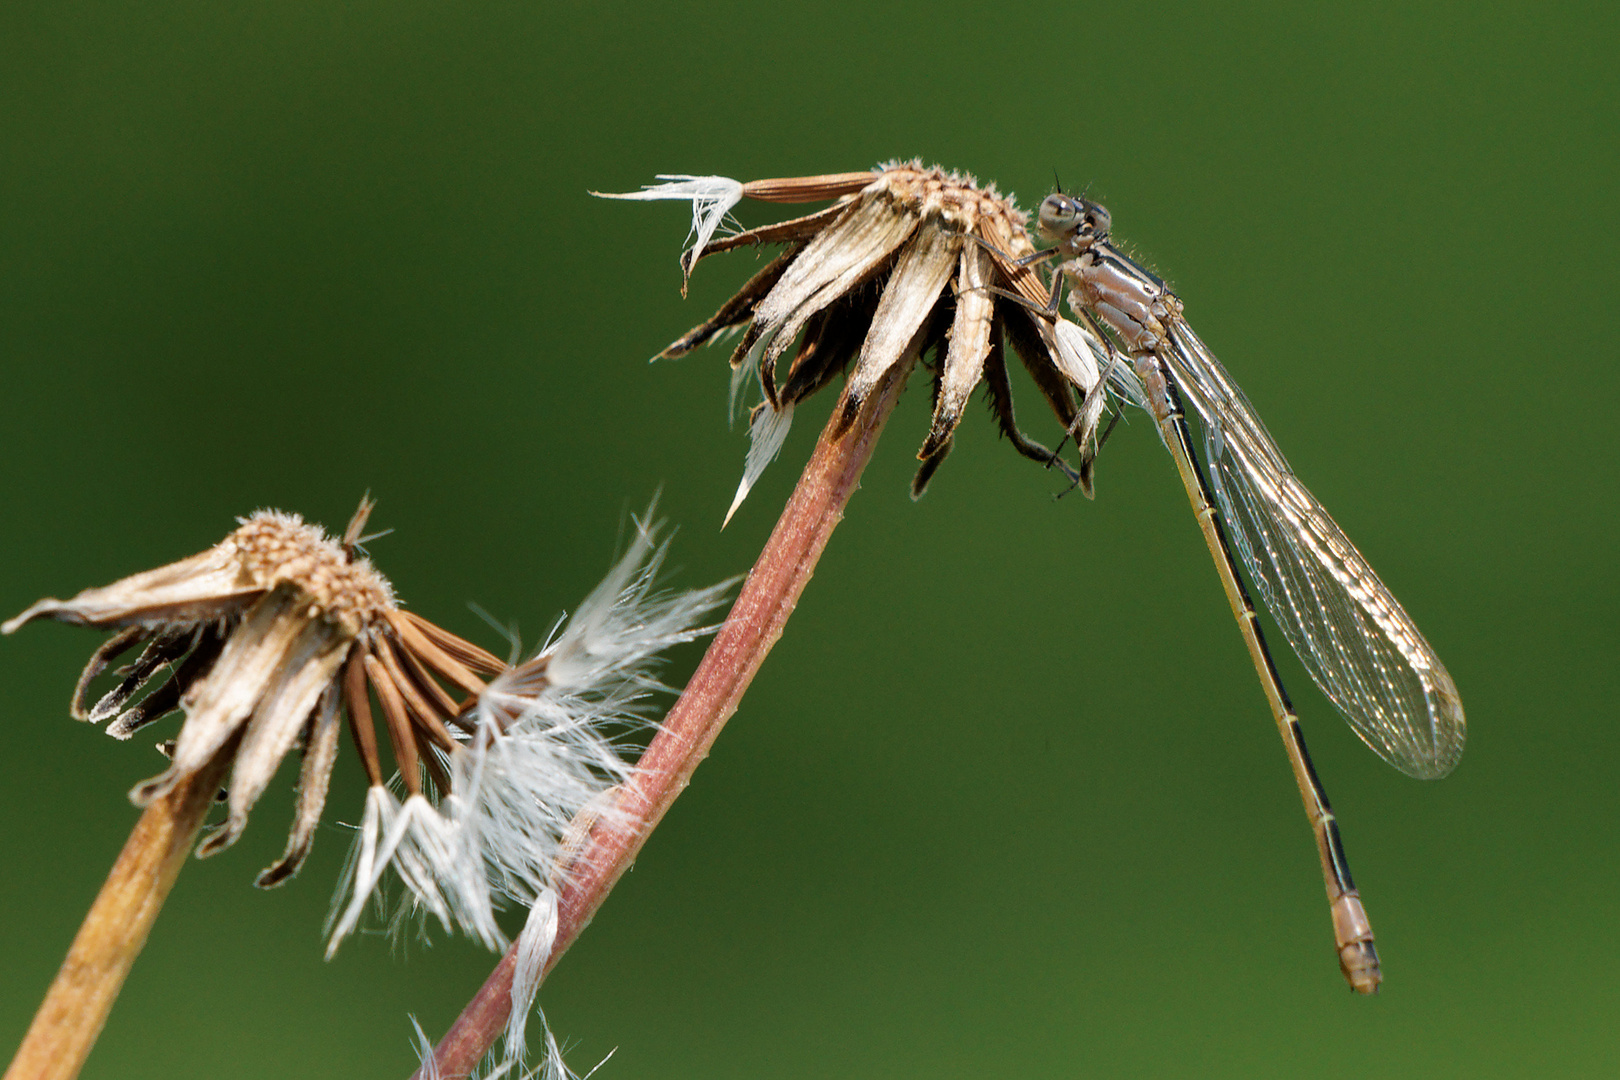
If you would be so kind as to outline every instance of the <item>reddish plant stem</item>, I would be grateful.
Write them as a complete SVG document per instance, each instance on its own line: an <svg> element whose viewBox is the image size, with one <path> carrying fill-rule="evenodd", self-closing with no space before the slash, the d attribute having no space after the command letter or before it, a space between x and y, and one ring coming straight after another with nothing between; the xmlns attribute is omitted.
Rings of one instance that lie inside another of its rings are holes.
<svg viewBox="0 0 1620 1080"><path fill-rule="evenodd" d="M212 761L148 806L139 819L80 928L59 971L3 1080L71 1080L78 1075L105 1023L127 975L183 865L235 753L238 741L234 738Z"/></svg>
<svg viewBox="0 0 1620 1080"><path fill-rule="evenodd" d="M839 401L796 488L720 631L641 759L635 778L623 789L618 806L623 813L617 825L598 824L573 866L559 900L559 928L545 971L549 971L587 925L705 756L784 628L854 490L909 373L910 363L898 366L864 405L856 421L840 435L833 433L844 408ZM516 945L512 946L434 1050L438 1076L448 1079L466 1077L487 1052L509 1019Z"/></svg>

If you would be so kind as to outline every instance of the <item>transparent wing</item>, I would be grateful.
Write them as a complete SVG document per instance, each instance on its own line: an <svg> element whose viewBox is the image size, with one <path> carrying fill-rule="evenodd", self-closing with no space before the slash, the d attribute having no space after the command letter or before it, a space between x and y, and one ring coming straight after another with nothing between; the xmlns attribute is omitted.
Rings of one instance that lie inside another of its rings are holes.
<svg viewBox="0 0 1620 1080"><path fill-rule="evenodd" d="M1456 687L1440 661L1405 611L1317 500L1300 484L1239 387L1185 323L1174 319L1164 354L1189 404L1200 416L1211 483L1230 538L1257 592L1320 689L1339 708L1357 734L1385 760L1414 778L1438 778L1452 770L1465 742L1465 719Z"/></svg>

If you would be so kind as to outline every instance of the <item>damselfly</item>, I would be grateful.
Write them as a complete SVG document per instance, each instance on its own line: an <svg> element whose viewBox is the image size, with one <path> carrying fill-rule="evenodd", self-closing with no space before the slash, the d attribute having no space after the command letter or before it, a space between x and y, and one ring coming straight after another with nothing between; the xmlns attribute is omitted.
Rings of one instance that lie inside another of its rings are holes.
<svg viewBox="0 0 1620 1080"><path fill-rule="evenodd" d="M1082 335L1117 389L1149 411L1173 457L1278 725L1319 849L1341 968L1354 991L1376 992L1381 976L1372 931L1349 870L1333 811L1307 753L1298 718L1278 675L1238 562L1317 685L1370 747L1393 766L1416 778L1437 778L1451 771L1463 750L1466 723L1455 685L1408 615L1316 499L1296 478L1241 390L1184 320L1182 301L1158 278L1109 242L1110 217L1102 205L1060 192L1045 199L1038 214L1039 233L1055 246L1018 261L1021 265L1058 258L1045 309L1028 297L1006 294L1056 319L1062 284L1068 282L1070 305L1087 328ZM1189 402L1202 428L1204 463L1201 468L1182 403Z"/></svg>

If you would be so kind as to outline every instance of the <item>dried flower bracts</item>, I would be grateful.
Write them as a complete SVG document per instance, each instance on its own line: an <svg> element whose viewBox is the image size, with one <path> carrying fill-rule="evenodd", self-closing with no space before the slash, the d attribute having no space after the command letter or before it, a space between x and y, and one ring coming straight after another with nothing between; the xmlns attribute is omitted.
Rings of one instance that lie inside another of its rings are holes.
<svg viewBox="0 0 1620 1080"><path fill-rule="evenodd" d="M695 241L681 259L687 274L706 255L757 244L787 244L787 250L755 275L709 319L668 346L659 357L679 357L735 328L744 328L731 357L734 390L757 376L764 398L751 414L752 444L733 512L783 442L796 404L826 385L853 363L840 409L843 424L851 423L862 403L891 371L919 357L934 357L933 422L921 449L912 493L919 496L948 452L969 396L982 380L1003 433L1023 455L1064 468L1089 494L1100 419L1106 403L1110 351L1090 329L1045 314L1049 290L1036 271L1018 261L1033 252L1022 213L1008 200L971 178L912 162L865 172L741 183L721 177L669 177L670 182L611 198L691 200ZM1011 346L1079 450L1078 469L1069 469L1055 453L1022 434L1015 423L1004 346ZM713 239L732 207L743 198L786 203L837 199L831 207L804 217Z"/></svg>
<svg viewBox="0 0 1620 1080"><path fill-rule="evenodd" d="M721 589L655 594L652 582L663 553L651 524L640 523L630 551L544 651L514 666L397 605L392 587L357 550L372 503L366 501L337 541L294 515L260 510L217 546L191 558L62 600L43 600L0 627L6 634L39 617L119 631L91 656L73 698L72 713L123 739L177 709L186 713L166 770L130 792L140 806L166 793L223 751L234 754L227 790L227 818L199 845L200 858L232 845L287 752L301 744L303 756L294 820L285 854L257 878L263 888L295 875L309 850L321 816L345 715L370 786L350 868L349 896L333 914L332 947L353 928L384 871L392 865L410 892L406 908L423 908L494 946L503 941L492 911L503 897L529 903L554 883L572 822L632 772L622 741L630 725L643 725L655 653L699 633L692 625L719 600ZM404 800L389 787L375 726L378 712L399 774ZM88 687L121 656L132 653L111 690L88 706Z"/></svg>

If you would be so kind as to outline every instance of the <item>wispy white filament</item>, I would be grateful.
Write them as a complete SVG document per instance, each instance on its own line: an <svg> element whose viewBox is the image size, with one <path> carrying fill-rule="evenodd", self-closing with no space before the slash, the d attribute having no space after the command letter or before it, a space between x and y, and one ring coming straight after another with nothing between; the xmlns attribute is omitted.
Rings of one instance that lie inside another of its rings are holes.
<svg viewBox="0 0 1620 1080"><path fill-rule="evenodd" d="M745 460L744 474L722 525L727 524L749 494L753 485L782 447L790 430L794 406L790 403L784 404L780 410L772 409L769 402L762 402L753 416L750 428L751 444Z"/></svg>
<svg viewBox="0 0 1620 1080"><path fill-rule="evenodd" d="M731 372L728 401L728 426L734 425L738 411L738 402L759 378L759 367L763 355L776 339L777 332L773 330L761 335L752 345L741 363L734 367Z"/></svg>
<svg viewBox="0 0 1620 1080"><path fill-rule="evenodd" d="M508 1061L521 1057L524 1025L557 931L557 894L570 858L593 823L616 824L615 790L634 776L635 735L653 725L651 693L663 689L654 674L660 651L706 632L696 625L722 598L730 584L672 594L655 589L666 550L649 518L638 520L629 550L538 654L492 679L470 714L474 729L454 752L440 757L452 783L436 806L419 794L400 801L384 786L371 788L332 925L329 952L355 927L387 868L391 867L407 893L393 923L397 927L412 914L431 914L447 927L455 926L493 948L505 945L493 912L507 900L532 908L519 942L519 967L507 1044ZM560 1062L547 1059L544 1075L570 1076Z"/></svg>
<svg viewBox="0 0 1620 1080"><path fill-rule="evenodd" d="M704 248L730 212L743 198L743 186L741 182L722 176L699 176L683 174L658 174L658 179L667 183L644 186L643 191L628 193L612 193L590 192L597 197L635 201L678 200L691 202L693 219L688 239L693 241L681 258L683 269L688 276Z"/></svg>
<svg viewBox="0 0 1620 1080"><path fill-rule="evenodd" d="M1132 367L1116 356L1111 362L1106 374L1109 383L1116 394L1131 404L1145 411L1149 410L1144 388Z"/></svg>
<svg viewBox="0 0 1620 1080"><path fill-rule="evenodd" d="M334 954L338 945L354 928L388 863L388 855L378 858L380 844L384 835L390 831L398 810L397 802L385 787L374 785L368 789L362 819L352 846L328 924L329 941L326 955L329 960ZM346 907L341 903L346 894L352 897Z"/></svg>
<svg viewBox="0 0 1620 1080"><path fill-rule="evenodd" d="M434 1056L434 1046L423 1030L414 1015L408 1015L414 1035L414 1049L419 1061L419 1073L423 1080L443 1080ZM487 1059L466 1076L466 1080L502 1080L515 1066L510 1062L503 1062L497 1066ZM490 1065L490 1070L486 1072L481 1070L485 1064Z"/></svg>
<svg viewBox="0 0 1620 1080"><path fill-rule="evenodd" d="M475 1069L467 1080L496 1080L523 1068L525 1057L527 1020L558 930L557 894L548 890L532 908L524 929L520 934L511 994L511 1010L503 1041L502 1057L497 1064L493 1050L479 1066L487 1072ZM582 1078L568 1068L543 1013L536 1010L542 1035L544 1048L541 1062L535 1069L521 1074L525 1080L588 1080L611 1055L612 1051ZM440 1080L432 1044L412 1015L411 1019L422 1080Z"/></svg>
<svg viewBox="0 0 1620 1080"><path fill-rule="evenodd" d="M558 928L558 896L554 890L546 889L531 909L524 928L519 935L510 995L511 1006L504 1037L505 1061L521 1064L526 1051L526 1028L528 1013L533 1008L541 977L551 954Z"/></svg>

